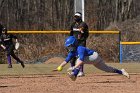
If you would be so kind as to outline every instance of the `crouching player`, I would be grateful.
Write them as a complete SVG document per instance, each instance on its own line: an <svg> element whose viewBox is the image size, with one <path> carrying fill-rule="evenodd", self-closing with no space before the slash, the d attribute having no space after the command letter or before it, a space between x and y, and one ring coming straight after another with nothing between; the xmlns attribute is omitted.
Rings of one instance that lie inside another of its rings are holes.
<svg viewBox="0 0 140 93"><path fill-rule="evenodd" d="M74 57L76 56L77 57L77 61L76 64L71 72L68 72L70 78L74 81L75 81L79 72L79 69L80 65L84 64L84 63L88 62L92 63L95 67L103 71L113 73L117 73L125 76L129 78L129 74L123 69L120 70L116 68L114 68L105 64L103 60L98 54L96 51L89 49L85 47L79 45L78 47L77 40L74 36L71 36L67 38L65 42L65 47L70 51L64 62L61 63L60 66L57 67L56 71L61 71L66 64Z"/></svg>

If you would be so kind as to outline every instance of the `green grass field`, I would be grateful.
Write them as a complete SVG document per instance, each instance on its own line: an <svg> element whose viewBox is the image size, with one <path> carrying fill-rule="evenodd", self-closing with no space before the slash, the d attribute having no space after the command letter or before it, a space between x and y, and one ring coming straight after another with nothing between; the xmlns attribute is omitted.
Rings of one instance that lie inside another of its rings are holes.
<svg viewBox="0 0 140 93"><path fill-rule="evenodd" d="M13 64L13 68L7 68L7 64L1 64L0 67L0 75L25 75L40 74L56 74L56 72L52 72L52 70L56 68L59 64L58 63L54 64L50 63L51 64L26 64L26 67L24 69L19 65L21 64ZM126 69L129 73L140 73L140 64L138 63L122 63L124 64L116 63L108 63L108 65L121 69L122 68ZM96 69L93 65L85 64L85 73L104 73L103 71ZM58 72L57 75L58 73L62 74L65 74L67 69L70 66L68 65L65 67L64 68L62 72Z"/></svg>

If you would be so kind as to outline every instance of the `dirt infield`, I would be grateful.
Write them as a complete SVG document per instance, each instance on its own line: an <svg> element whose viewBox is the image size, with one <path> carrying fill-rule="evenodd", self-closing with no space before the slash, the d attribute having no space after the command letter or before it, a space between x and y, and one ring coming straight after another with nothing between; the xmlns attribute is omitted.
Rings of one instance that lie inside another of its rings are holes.
<svg viewBox="0 0 140 93"><path fill-rule="evenodd" d="M21 64L14 64L12 69L8 69L6 64L1 64L0 67L0 93L140 93L140 68L139 70L140 64L138 63L125 63L121 64L117 63L109 63L108 65L119 68L123 68L130 73L130 80L125 77L121 75L117 75L117 74L103 72L95 68L94 66L85 64L85 77L79 77L75 82L70 79L67 75L65 70L70 66L68 65L64 68L62 72L53 72L51 71L59 65L60 64L48 62L48 64L26 64L26 66L24 69L19 65Z"/></svg>
<svg viewBox="0 0 140 93"><path fill-rule="evenodd" d="M107 73L100 74L93 73L95 74L86 74L86 76L84 77L79 77L75 82L70 80L66 74L62 74L58 73L57 74L43 75L31 75L13 76L0 76L0 93L140 93L140 74L131 74L131 78L129 79L128 79L125 77L120 75Z"/></svg>

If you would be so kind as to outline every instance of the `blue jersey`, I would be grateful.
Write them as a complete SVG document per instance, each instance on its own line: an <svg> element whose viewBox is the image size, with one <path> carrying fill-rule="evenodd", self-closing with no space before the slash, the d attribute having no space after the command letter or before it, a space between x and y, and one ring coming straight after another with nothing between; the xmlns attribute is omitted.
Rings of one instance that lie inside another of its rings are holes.
<svg viewBox="0 0 140 93"><path fill-rule="evenodd" d="M84 58L87 56L89 56L93 54L94 50L89 49L83 46L78 46L76 50L77 51L71 51L69 52L67 57L66 57L65 61L68 62L74 57L76 57L80 59L82 61L84 61Z"/></svg>

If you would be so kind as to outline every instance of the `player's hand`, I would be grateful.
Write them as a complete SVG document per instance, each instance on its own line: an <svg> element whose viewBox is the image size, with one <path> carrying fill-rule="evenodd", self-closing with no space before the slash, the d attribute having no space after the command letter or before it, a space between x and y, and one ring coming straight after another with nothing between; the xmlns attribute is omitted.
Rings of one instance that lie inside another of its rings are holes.
<svg viewBox="0 0 140 93"><path fill-rule="evenodd" d="M69 68L68 67L67 72L73 71L71 70L74 70L74 66Z"/></svg>
<svg viewBox="0 0 140 93"><path fill-rule="evenodd" d="M59 71L57 69L53 69L55 70L51 70L54 72Z"/></svg>
<svg viewBox="0 0 140 93"><path fill-rule="evenodd" d="M18 40L18 39L15 40L17 44Z"/></svg>
<svg viewBox="0 0 140 93"><path fill-rule="evenodd" d="M84 30L83 26L81 29L80 27L80 32L83 33L84 33L83 28Z"/></svg>
<svg viewBox="0 0 140 93"><path fill-rule="evenodd" d="M52 71L62 71L63 67L62 69L62 66L60 66L55 69Z"/></svg>
<svg viewBox="0 0 140 93"><path fill-rule="evenodd" d="M19 42L16 42L15 45L15 46L16 51L19 47Z"/></svg>
<svg viewBox="0 0 140 93"><path fill-rule="evenodd" d="M6 47L3 47L4 50L6 50Z"/></svg>
<svg viewBox="0 0 140 93"><path fill-rule="evenodd" d="M5 50L6 50L6 47L3 45L0 46Z"/></svg>

